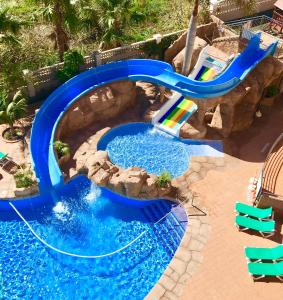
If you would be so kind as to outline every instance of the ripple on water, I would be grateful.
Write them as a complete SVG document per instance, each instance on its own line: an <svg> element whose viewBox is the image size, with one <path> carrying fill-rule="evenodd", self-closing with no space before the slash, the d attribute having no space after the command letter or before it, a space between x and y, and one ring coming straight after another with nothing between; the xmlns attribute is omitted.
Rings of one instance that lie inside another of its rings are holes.
<svg viewBox="0 0 283 300"><path fill-rule="evenodd" d="M114 128L104 135L98 144L98 149L107 151L112 162L124 168L136 166L143 168L149 173L153 173L159 175L164 171L169 171L175 177L182 175L189 168L189 158L194 155L201 156L218 156L222 154L216 148L221 149L220 144L216 142L209 142L211 143L190 140L186 141L181 139L176 138L155 128L151 124L141 123L131 123Z"/></svg>

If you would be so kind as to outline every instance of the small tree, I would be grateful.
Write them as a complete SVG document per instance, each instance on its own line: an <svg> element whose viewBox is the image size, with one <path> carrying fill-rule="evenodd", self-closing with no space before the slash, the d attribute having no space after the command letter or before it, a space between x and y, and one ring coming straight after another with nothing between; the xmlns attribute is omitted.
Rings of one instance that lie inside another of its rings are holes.
<svg viewBox="0 0 283 300"><path fill-rule="evenodd" d="M1 8L0 6L0 43L5 43L9 44L11 43L13 44L20 43L16 35L19 31L24 22L15 17L11 15L10 16L9 9L7 8Z"/></svg>
<svg viewBox="0 0 283 300"><path fill-rule="evenodd" d="M79 29L96 24L96 20L91 19L95 14L90 8L92 4L92 0L25 0L27 3L31 1L37 5L41 6L42 4L43 8L39 10L39 14L48 22L53 25L53 31L50 37L54 42L54 46L58 51L60 61L63 61L64 53L69 50L69 46L71 35L71 33L75 33Z"/></svg>
<svg viewBox="0 0 283 300"><path fill-rule="evenodd" d="M7 93L3 91L1 95L0 93L0 124L7 124L10 128L10 132L12 136L16 136L16 133L14 127L14 123L25 115L27 106L27 102L26 98L22 95L21 91L18 91L14 96L13 98L9 98Z"/></svg>
<svg viewBox="0 0 283 300"><path fill-rule="evenodd" d="M61 82L64 82L68 80L79 73L80 67L84 63L84 59L82 55L79 52L75 51L68 51L64 53L64 65L63 69L58 71L57 74L57 75Z"/></svg>

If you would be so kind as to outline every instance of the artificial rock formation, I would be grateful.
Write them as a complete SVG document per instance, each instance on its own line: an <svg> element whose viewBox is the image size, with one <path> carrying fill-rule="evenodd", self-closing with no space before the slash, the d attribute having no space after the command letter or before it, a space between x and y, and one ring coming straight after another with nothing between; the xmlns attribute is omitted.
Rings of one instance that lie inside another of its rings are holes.
<svg viewBox="0 0 283 300"><path fill-rule="evenodd" d="M120 114L127 109L135 104L136 100L136 88L135 83L128 81L118 81L98 88L84 95L78 100L74 104L64 115L57 130L57 136L68 136L74 131L87 127L94 122L104 121L110 118L112 118Z"/></svg>
<svg viewBox="0 0 283 300"><path fill-rule="evenodd" d="M206 121L209 120L209 126L219 132L223 137L227 137L233 132L240 131L249 128L254 120L256 111L258 110L259 104L262 98L264 89L275 82L280 81L283 75L283 64L278 60L272 57L268 57L261 62L256 67L246 78L241 84L231 91L223 96L209 99L193 99L198 106L198 111L190 118L188 122L183 125L180 131L180 136L186 138L203 138L206 136L208 125ZM183 59L183 49L172 61L173 66L180 72ZM205 46L204 42L198 38L195 45L195 55L200 52L202 43ZM195 58L193 64L197 61Z"/></svg>
<svg viewBox="0 0 283 300"><path fill-rule="evenodd" d="M100 186L108 187L110 189L118 193L129 197L141 199L152 199L162 197L175 197L176 190L170 185L165 188L158 187L156 183L157 179L157 176L153 174L147 174L145 170L138 167L133 167L126 169L118 167L111 162L106 151L98 151L94 153L94 155L90 156L83 167L81 168L83 173L87 173L87 176Z"/></svg>
<svg viewBox="0 0 283 300"><path fill-rule="evenodd" d="M181 136L187 138L201 138L205 137L207 129L207 125L205 121L206 112L210 111L214 111L210 125L214 129L224 137L228 137L233 132L240 131L249 128L253 122L257 110L265 88L283 75L283 63L272 57L268 57L257 66L240 85L227 94L223 96L210 99L194 99L199 108L191 120L182 127L180 133Z"/></svg>
<svg viewBox="0 0 283 300"><path fill-rule="evenodd" d="M201 39L210 41L214 39L219 37L220 35L218 27L219 26L217 22L211 22L211 23L200 25L197 28L196 36L200 38ZM180 53L184 48L186 43L187 31L186 31L166 50L164 56L164 60L169 63L171 63L178 53Z"/></svg>
<svg viewBox="0 0 283 300"><path fill-rule="evenodd" d="M191 68L195 65L198 59L200 53L202 49L206 46L207 46L207 42L204 40L198 37L197 36L194 45L193 53L192 57ZM176 72L181 73L184 60L185 48L183 48L175 57L172 62L172 64Z"/></svg>

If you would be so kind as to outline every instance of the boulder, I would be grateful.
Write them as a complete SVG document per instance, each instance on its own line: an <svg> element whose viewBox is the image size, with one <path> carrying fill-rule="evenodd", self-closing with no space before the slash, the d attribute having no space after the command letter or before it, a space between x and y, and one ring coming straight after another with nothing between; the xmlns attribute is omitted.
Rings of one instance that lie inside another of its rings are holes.
<svg viewBox="0 0 283 300"><path fill-rule="evenodd" d="M172 190L172 186L170 185L166 186L168 187L158 187L158 194L160 198L161 196L161 198L166 196L170 194Z"/></svg>
<svg viewBox="0 0 283 300"><path fill-rule="evenodd" d="M220 36L218 28L218 24L216 22L212 22L210 23L198 26L196 34L198 38L212 40L219 37ZM164 56L164 60L169 63L171 63L174 58L185 46L186 43L187 31L186 31L169 47L166 50Z"/></svg>
<svg viewBox="0 0 283 300"><path fill-rule="evenodd" d="M116 173L110 178L110 179L108 183L108 188L115 192L119 194L125 195L125 189L123 183L123 179L120 172Z"/></svg>
<svg viewBox="0 0 283 300"><path fill-rule="evenodd" d="M92 179L97 185L102 186L107 186L108 182L110 178L110 174L102 168L101 168L96 172L95 173L91 178L92 178Z"/></svg>
<svg viewBox="0 0 283 300"><path fill-rule="evenodd" d="M194 125L187 123L186 123L181 127L180 131L180 135L182 138L197 139L201 139L205 137L207 132L207 128L205 125L199 124Z"/></svg>
<svg viewBox="0 0 283 300"><path fill-rule="evenodd" d="M144 183L141 189L140 194L141 198L154 198L158 196L158 191L156 183L157 179L157 176L151 173Z"/></svg>
<svg viewBox="0 0 283 300"><path fill-rule="evenodd" d="M121 175L123 182L125 193L127 196L132 197L138 197L141 191L143 185L147 177L146 171L142 169L135 167L127 169L123 171Z"/></svg>
<svg viewBox="0 0 283 300"><path fill-rule="evenodd" d="M93 155L88 156L84 164L86 166L88 170L88 176L91 177L101 168L106 168L106 164L109 159L107 151L103 151L99 150L100 151L96 151Z"/></svg>
<svg viewBox="0 0 283 300"><path fill-rule="evenodd" d="M198 37L196 37L196 40L195 40L193 52L191 64L191 69L195 65L198 59L199 54L202 49L207 45L207 42L204 40ZM185 48L183 48L175 57L172 62L172 64L176 72L181 73L184 60Z"/></svg>
<svg viewBox="0 0 283 300"><path fill-rule="evenodd" d="M142 185L143 185L143 181L141 177L137 177L125 176L123 182L123 184L125 188L126 196L130 197L134 197L134 198L138 197L141 191Z"/></svg>

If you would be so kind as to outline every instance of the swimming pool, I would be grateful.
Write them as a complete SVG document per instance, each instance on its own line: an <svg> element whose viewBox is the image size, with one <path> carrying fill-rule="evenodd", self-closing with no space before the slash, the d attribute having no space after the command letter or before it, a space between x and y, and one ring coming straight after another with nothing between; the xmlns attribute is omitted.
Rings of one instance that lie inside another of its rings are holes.
<svg viewBox="0 0 283 300"><path fill-rule="evenodd" d="M108 151L109 156L112 162L124 168L136 166L143 168L149 173L153 173L158 175L164 171L169 171L175 177L182 175L188 169L190 156L222 156L222 143L218 141L201 141L181 139L174 137L155 128L150 124L146 123L130 123L128 124L119 126L112 129L101 138L98 144L98 150L104 150Z"/></svg>
<svg viewBox="0 0 283 300"><path fill-rule="evenodd" d="M14 214L1 214L0 221L0 299L143 299L157 281L172 258L184 233L186 221L184 216L184 223L180 223L173 214L169 214L161 223L153 224L160 218L165 215L172 209L181 209L168 201L155 201L146 206L140 204L136 207L115 200L115 194L105 189L97 187L84 177L79 177L65 186L58 198L55 202L50 201L48 205L36 208L31 207L27 210L18 209L40 237L53 246L68 252L83 255L102 255L116 250L123 247L144 232L144 234L128 247L113 255L97 259L88 259L76 258L60 254L46 247L37 240L25 224Z"/></svg>

